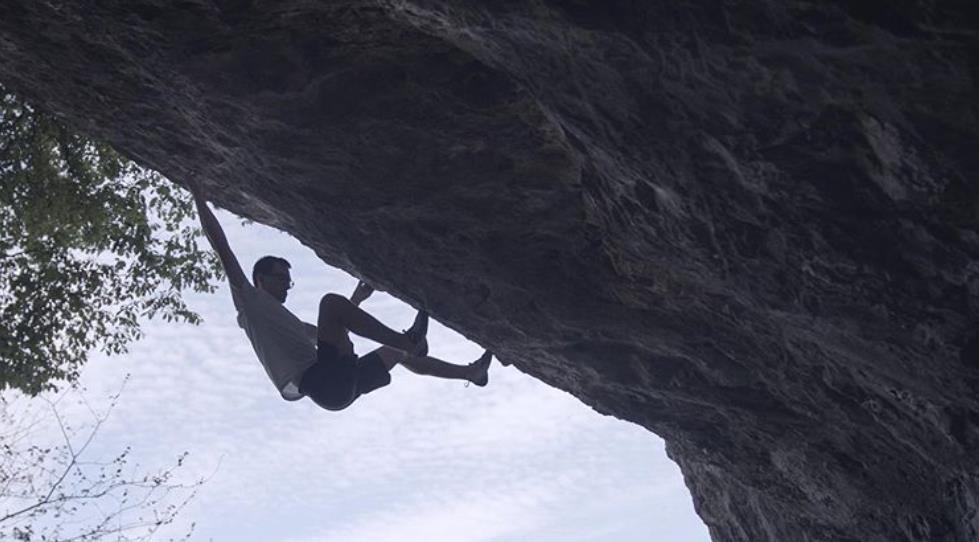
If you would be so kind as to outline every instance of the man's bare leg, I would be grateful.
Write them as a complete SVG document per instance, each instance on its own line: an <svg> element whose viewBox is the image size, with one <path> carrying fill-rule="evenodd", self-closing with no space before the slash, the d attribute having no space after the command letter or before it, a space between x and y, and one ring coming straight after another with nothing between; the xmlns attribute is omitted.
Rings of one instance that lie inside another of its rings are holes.
<svg viewBox="0 0 979 542"><path fill-rule="evenodd" d="M450 363L428 356L405 356L399 363L412 372L417 374L437 377L447 379L465 380L484 387L488 381L488 368L492 359L492 354L487 350L480 358L468 365L458 365Z"/></svg>
<svg viewBox="0 0 979 542"><path fill-rule="evenodd" d="M336 345L341 345L349 342L346 336L347 331L404 352L413 352L421 346L424 336L418 337L410 331L405 333L399 333L384 325L368 313L353 304L346 298L337 294L325 294L320 303L318 322L318 339ZM420 318L424 315L420 312L420 317L416 319L416 324L420 322Z"/></svg>
<svg viewBox="0 0 979 542"><path fill-rule="evenodd" d="M427 329L427 315L420 312L411 329L404 333L398 333L381 323L368 313L357 307L346 298L335 294L328 294L321 300L318 324L318 339L338 346L350 341L345 337L347 331L378 342L386 346L376 351L380 356L389 370L399 363L414 373L448 379L465 380L484 387L488 381L488 369L493 356L488 350L477 360L467 365L457 365L431 357L413 354L424 343L424 334Z"/></svg>

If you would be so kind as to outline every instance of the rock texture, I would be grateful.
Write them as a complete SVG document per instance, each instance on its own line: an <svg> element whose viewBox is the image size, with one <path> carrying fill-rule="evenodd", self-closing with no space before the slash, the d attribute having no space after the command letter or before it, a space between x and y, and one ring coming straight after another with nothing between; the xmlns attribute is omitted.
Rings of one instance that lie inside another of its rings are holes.
<svg viewBox="0 0 979 542"><path fill-rule="evenodd" d="M294 234L327 262L374 282L486 346L528 374L573 394L595 409L642 425L666 439L669 452L682 468L698 512L717 541L971 541L979 538L979 131L979 20L970 2L930 0L865 1L650 1L302 0L66 1L8 0L0 4L0 81L178 181L193 174L206 180L220 206Z"/></svg>

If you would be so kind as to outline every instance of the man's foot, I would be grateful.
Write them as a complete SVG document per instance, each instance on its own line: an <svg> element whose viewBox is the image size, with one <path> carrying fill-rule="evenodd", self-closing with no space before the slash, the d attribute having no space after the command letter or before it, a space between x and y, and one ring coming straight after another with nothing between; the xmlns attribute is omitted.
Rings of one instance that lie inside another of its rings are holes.
<svg viewBox="0 0 979 542"><path fill-rule="evenodd" d="M493 354L489 351L485 351L483 355L477 360L469 365L472 371L472 375L469 380L473 384L480 387L486 386L488 382L488 369L491 363Z"/></svg>
<svg viewBox="0 0 979 542"><path fill-rule="evenodd" d="M426 338L428 327L428 323L429 319L427 313L419 310L412 325L408 330L404 331L405 335L414 346L408 353L414 356L425 356L428 352L428 346Z"/></svg>

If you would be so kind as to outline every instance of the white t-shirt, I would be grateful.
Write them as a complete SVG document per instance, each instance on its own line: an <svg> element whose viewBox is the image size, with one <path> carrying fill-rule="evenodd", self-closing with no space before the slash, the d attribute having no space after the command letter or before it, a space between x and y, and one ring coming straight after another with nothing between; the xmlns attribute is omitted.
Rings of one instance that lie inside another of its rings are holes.
<svg viewBox="0 0 979 542"><path fill-rule="evenodd" d="M317 327L303 322L269 294L246 281L241 288L231 286L232 297L238 312L238 323L245 331L255 351L267 374L285 400L294 401L304 397L299 392L299 382L304 371L317 362Z"/></svg>

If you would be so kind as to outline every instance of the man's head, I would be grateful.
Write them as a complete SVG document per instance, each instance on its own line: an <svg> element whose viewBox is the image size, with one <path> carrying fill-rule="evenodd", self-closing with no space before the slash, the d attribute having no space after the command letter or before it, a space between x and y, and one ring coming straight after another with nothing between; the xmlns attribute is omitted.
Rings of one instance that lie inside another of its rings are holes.
<svg viewBox="0 0 979 542"><path fill-rule="evenodd" d="M263 290L282 303L286 300L287 292L292 286L292 282L289 270L291 266L285 259L273 256L264 256L255 263L252 274L253 281L256 287Z"/></svg>

